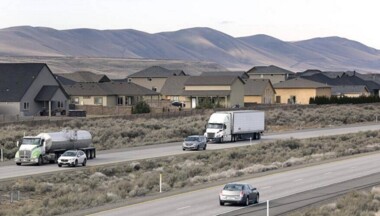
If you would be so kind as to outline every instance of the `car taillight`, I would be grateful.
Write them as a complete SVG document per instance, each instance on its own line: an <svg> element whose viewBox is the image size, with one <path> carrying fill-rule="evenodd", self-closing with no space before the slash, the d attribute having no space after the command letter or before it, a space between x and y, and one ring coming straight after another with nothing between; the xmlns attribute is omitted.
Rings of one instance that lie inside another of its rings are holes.
<svg viewBox="0 0 380 216"><path fill-rule="evenodd" d="M244 197L244 194L242 190L240 193L240 197Z"/></svg>

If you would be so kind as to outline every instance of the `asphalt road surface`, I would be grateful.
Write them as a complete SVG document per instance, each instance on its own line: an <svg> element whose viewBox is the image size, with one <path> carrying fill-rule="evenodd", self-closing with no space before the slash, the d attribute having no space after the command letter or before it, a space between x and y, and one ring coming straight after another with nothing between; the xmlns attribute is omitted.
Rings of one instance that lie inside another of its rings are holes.
<svg viewBox="0 0 380 216"><path fill-rule="evenodd" d="M118 150L99 152L96 159L89 160L87 165L90 166L114 163L119 162L150 158L173 155L195 153L195 151L189 151L183 152L180 141L176 143L160 144L142 147L132 148L125 150ZM293 138L300 139L323 136L336 135L350 133L355 133L361 131L376 130L380 130L380 124L368 124L364 125L352 125L335 128L311 129L280 133L269 134L265 134L260 141L242 141L234 143L213 144L209 142L207 149L211 150L229 148L254 144L263 141L270 141ZM0 166L0 180L3 179L19 177L24 176L44 173L63 170L55 164L46 164L42 166L27 165L17 166L14 164L4 166Z"/></svg>
<svg viewBox="0 0 380 216"><path fill-rule="evenodd" d="M314 166L297 169L265 176L255 178L243 181L256 186L260 193L260 201L273 200L299 193L316 189L358 178L378 173L380 173L380 153L369 155ZM191 216L195 215L200 216L208 216L225 214L229 212L236 213L237 210L242 211L243 207L232 205L220 206L218 197L223 185L218 186L158 199L118 208L105 211L94 214L96 216L122 216L126 215L143 216L149 215L176 216ZM266 215L266 213L253 213L247 215ZM315 196L315 193L310 193L304 198ZM292 204L288 206L292 209Z"/></svg>

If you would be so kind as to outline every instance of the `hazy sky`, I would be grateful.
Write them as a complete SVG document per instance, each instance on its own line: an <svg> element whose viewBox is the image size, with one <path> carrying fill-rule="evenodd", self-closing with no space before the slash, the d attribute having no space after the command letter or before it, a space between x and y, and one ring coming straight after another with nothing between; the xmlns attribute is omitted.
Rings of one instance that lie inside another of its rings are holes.
<svg viewBox="0 0 380 216"><path fill-rule="evenodd" d="M167 31L175 31L181 29L195 27L209 27L223 32L235 37L259 34L267 34L286 41L302 40L315 37L338 36L353 39L380 50L380 0L374 0L0 0L0 28L24 25L49 27L57 29L89 28L102 29L134 29L151 33Z"/></svg>

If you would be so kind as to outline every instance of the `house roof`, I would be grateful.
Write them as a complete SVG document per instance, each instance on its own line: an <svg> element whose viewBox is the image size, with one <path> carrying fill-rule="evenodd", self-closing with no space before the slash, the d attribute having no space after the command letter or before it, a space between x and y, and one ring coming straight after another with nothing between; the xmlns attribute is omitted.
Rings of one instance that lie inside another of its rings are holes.
<svg viewBox="0 0 380 216"><path fill-rule="evenodd" d="M363 85L345 85L341 86L332 86L331 90L333 95L350 94L357 94L368 93L369 91L367 87Z"/></svg>
<svg viewBox="0 0 380 216"><path fill-rule="evenodd" d="M19 102L25 94L36 78L42 69L47 65L43 63L0 63L0 102Z"/></svg>
<svg viewBox="0 0 380 216"><path fill-rule="evenodd" d="M158 66L153 66L151 67L150 67L135 73L128 76L130 78L146 78L150 77L161 78L165 78L173 76L186 76L186 74L181 70L171 70Z"/></svg>
<svg viewBox="0 0 380 216"><path fill-rule="evenodd" d="M231 93L231 91L225 90L206 90L208 91L202 90L197 91L195 90L188 91L184 90L182 95L185 96L202 96L200 97L212 96L216 97L219 96L221 97L230 95Z"/></svg>
<svg viewBox="0 0 380 216"><path fill-rule="evenodd" d="M185 82L191 77L187 76L174 76L172 77L168 77L165 82L160 92L161 92L162 95L174 95L174 96L178 95L182 95L182 94L184 90Z"/></svg>
<svg viewBox="0 0 380 216"><path fill-rule="evenodd" d="M249 75L244 71L215 71L211 72L203 72L199 75L202 76L238 76L243 79L248 79L249 77Z"/></svg>
<svg viewBox="0 0 380 216"><path fill-rule="evenodd" d="M321 88L330 87L329 85L323 84L309 80L301 78L295 78L293 79L287 80L273 85L275 89L282 88L309 88L307 89L313 88L311 89Z"/></svg>
<svg viewBox="0 0 380 216"><path fill-rule="evenodd" d="M138 96L155 95L159 95L159 93L138 85L134 83L128 82L106 82L102 83L77 83L73 85L69 85L63 86L69 95L74 96L106 96L119 95Z"/></svg>
<svg viewBox="0 0 380 216"><path fill-rule="evenodd" d="M78 72L71 73L57 74L58 80L62 81L62 84L69 84L68 81L69 80L76 82L109 82L111 81L106 75L93 73L94 72L84 71L76 71ZM61 80L60 77L65 78Z"/></svg>
<svg viewBox="0 0 380 216"><path fill-rule="evenodd" d="M274 92L276 92L275 91L269 79L250 79L248 80L247 80L245 85L244 86L244 95L259 96L263 95L265 91L265 88L269 85L271 86Z"/></svg>
<svg viewBox="0 0 380 216"><path fill-rule="evenodd" d="M248 74L283 74L294 74L294 72L288 70L272 65L268 66L256 66L247 71Z"/></svg>
<svg viewBox="0 0 380 216"><path fill-rule="evenodd" d="M59 86L54 86L48 85L50 86L43 86L37 95L34 100L37 101L41 101L39 102L46 101L50 101L53 97L59 88Z"/></svg>
<svg viewBox="0 0 380 216"><path fill-rule="evenodd" d="M236 80L240 80L243 84L245 83L240 77L236 76L192 76L185 82L185 86L213 86L228 85L232 85Z"/></svg>

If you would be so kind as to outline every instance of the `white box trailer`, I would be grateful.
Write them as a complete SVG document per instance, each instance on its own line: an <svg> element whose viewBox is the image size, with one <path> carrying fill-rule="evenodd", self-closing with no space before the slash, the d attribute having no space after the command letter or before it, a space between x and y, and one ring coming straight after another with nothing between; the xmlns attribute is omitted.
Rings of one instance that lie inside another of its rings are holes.
<svg viewBox="0 0 380 216"><path fill-rule="evenodd" d="M245 110L243 111L228 111L216 112L211 115L207 125L205 136L206 136L208 140L219 142L224 142L229 141L233 142L238 140L247 139L260 139L265 127L265 114L263 111L251 110Z"/></svg>

